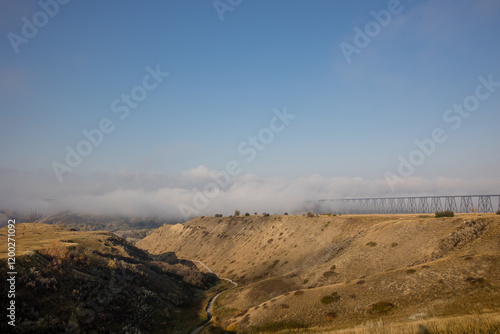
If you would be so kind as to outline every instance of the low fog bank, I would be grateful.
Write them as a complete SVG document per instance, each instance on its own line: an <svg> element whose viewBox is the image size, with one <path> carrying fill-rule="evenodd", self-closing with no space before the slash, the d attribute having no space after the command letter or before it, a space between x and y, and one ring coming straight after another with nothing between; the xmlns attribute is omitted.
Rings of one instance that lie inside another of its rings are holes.
<svg viewBox="0 0 500 334"><path fill-rule="evenodd" d="M27 173L12 169L0 169L0 210L14 210L28 214L31 208L36 208L39 214L49 214L65 210L100 215L121 215L131 217L150 217L154 216L171 221L182 221L198 215L212 215L216 213L230 215L237 209L243 213L300 213L312 209L315 205L314 201L321 199L343 198L435 195L496 194L500 188L500 180L484 178L469 180L455 179L442 177L433 179L407 178L397 183L393 192L385 179L371 180L360 178L340 178L315 175L291 179L279 177L261 177L249 174L234 176L225 175L201 166L174 177L156 173L138 173L122 170L115 174L99 173L84 176L73 174L61 183L54 181L54 176L47 172Z"/></svg>

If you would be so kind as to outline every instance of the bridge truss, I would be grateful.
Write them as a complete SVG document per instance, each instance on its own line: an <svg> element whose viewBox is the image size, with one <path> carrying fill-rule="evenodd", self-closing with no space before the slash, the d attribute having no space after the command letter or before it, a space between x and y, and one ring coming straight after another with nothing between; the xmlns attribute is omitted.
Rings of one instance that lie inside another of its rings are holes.
<svg viewBox="0 0 500 334"><path fill-rule="evenodd" d="M325 199L319 200L319 210L323 212L350 214L373 214L396 213L434 213L438 211L451 210L458 213L480 212L485 213L500 210L500 195L464 195L462 196L430 196L408 197L374 198Z"/></svg>

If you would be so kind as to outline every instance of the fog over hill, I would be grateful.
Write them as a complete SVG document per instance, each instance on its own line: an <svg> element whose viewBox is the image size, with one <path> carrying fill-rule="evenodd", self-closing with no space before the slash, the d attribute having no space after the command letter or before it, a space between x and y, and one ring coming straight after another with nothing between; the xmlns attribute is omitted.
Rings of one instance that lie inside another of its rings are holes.
<svg viewBox="0 0 500 334"><path fill-rule="evenodd" d="M132 217L156 216L163 219L183 220L200 215L212 215L216 213L231 214L236 209L246 212L292 213L307 210L306 202L323 198L376 197L407 195L460 195L466 193L497 193L500 188L500 180L487 178L459 179L439 177L432 179L425 179L413 177L402 180L396 184L394 193L385 179L369 179L358 177L328 177L319 175L291 178L277 177L265 177L242 173L231 177L227 172L212 170L203 165L174 176L158 173L143 173L121 170L117 173L71 174L61 183L51 181L54 176L44 171L29 173L14 169L0 169L0 209L29 213L30 208L36 208L39 214L49 214L65 210L100 215L120 215Z"/></svg>

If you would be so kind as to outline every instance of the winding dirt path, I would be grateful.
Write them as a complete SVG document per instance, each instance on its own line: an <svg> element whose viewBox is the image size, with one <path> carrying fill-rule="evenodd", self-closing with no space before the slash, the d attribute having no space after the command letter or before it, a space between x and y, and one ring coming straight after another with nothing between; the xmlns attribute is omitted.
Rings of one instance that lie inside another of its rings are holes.
<svg viewBox="0 0 500 334"><path fill-rule="evenodd" d="M213 305L217 298L224 292L228 290L229 289L225 289L217 294L213 297L210 300L206 308L206 311L208 315L208 319L201 325L193 331L192 330L191 334L195 334L201 330L208 324L210 323L212 319L212 315L211 310L212 312ZM212 271L211 269L202 262L200 261L196 261L190 260L193 262L197 262L208 271L211 273L215 274L219 279L227 281L233 285L232 289L236 288L238 285L237 283L230 279L224 278L220 278L220 276Z"/></svg>

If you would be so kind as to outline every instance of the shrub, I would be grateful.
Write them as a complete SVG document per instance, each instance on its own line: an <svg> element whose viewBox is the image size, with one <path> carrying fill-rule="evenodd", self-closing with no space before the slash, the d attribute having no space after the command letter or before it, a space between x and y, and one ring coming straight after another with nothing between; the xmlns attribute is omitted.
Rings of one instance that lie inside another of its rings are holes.
<svg viewBox="0 0 500 334"><path fill-rule="evenodd" d="M328 278L334 276L336 273L333 271L327 271L323 273L323 277Z"/></svg>
<svg viewBox="0 0 500 334"><path fill-rule="evenodd" d="M391 245L391 247L395 247L399 245L398 244L397 242L393 242Z"/></svg>
<svg viewBox="0 0 500 334"><path fill-rule="evenodd" d="M436 212L435 215L436 218L447 217L454 217L454 212L450 210L445 210L447 211Z"/></svg>
<svg viewBox="0 0 500 334"><path fill-rule="evenodd" d="M377 243L373 241L369 241L371 242L366 243L367 246L374 247L378 244Z"/></svg>
<svg viewBox="0 0 500 334"><path fill-rule="evenodd" d="M234 212L234 216L236 217L240 215L240 211L239 210L235 210Z"/></svg>
<svg viewBox="0 0 500 334"><path fill-rule="evenodd" d="M480 285L485 283L487 281L484 278L480 277L470 277L470 276L465 279L466 282L471 284L474 285Z"/></svg>
<svg viewBox="0 0 500 334"><path fill-rule="evenodd" d="M221 214L215 214L215 217L223 217L223 215Z"/></svg>
<svg viewBox="0 0 500 334"><path fill-rule="evenodd" d="M387 314L391 311L397 308L395 305L389 302L385 301L382 301L377 303L373 304L368 307L368 312L372 314L376 314L381 315Z"/></svg>
<svg viewBox="0 0 500 334"><path fill-rule="evenodd" d="M250 216L250 213L246 212L248 213L245 213L245 216Z"/></svg>
<svg viewBox="0 0 500 334"><path fill-rule="evenodd" d="M336 318L337 315L336 312L332 311L330 311L325 314L325 320L330 320L330 321Z"/></svg>
<svg viewBox="0 0 500 334"><path fill-rule="evenodd" d="M307 215L307 217L315 217L315 216L312 212L308 212Z"/></svg>
<svg viewBox="0 0 500 334"><path fill-rule="evenodd" d="M495 213L498 215L500 215L500 210L499 210Z"/></svg>
<svg viewBox="0 0 500 334"><path fill-rule="evenodd" d="M412 274L416 272L418 270L414 269L409 269L405 272L408 274Z"/></svg>
<svg viewBox="0 0 500 334"><path fill-rule="evenodd" d="M288 215L288 212L285 212L284 215ZM500 210L499 211L500 213ZM497 212L497 214L498 214L498 213Z"/></svg>
<svg viewBox="0 0 500 334"><path fill-rule="evenodd" d="M108 265L107 263L108 268L113 270L117 268L117 265L115 261L111 259L109 260L108 261Z"/></svg>
<svg viewBox="0 0 500 334"><path fill-rule="evenodd" d="M294 292L294 296L296 296L303 295L305 292L301 290L298 290Z"/></svg>
<svg viewBox="0 0 500 334"><path fill-rule="evenodd" d="M271 215L268 213L265 213L261 214L265 217L267 217Z"/></svg>
<svg viewBox="0 0 500 334"><path fill-rule="evenodd" d="M331 304L333 301L333 297L331 296L325 296L321 298L321 303L325 305Z"/></svg>
<svg viewBox="0 0 500 334"><path fill-rule="evenodd" d="M337 302L341 297L337 294L339 293L335 292L331 294L333 295L328 295L321 298L321 303L325 305L331 304L333 302Z"/></svg>

